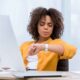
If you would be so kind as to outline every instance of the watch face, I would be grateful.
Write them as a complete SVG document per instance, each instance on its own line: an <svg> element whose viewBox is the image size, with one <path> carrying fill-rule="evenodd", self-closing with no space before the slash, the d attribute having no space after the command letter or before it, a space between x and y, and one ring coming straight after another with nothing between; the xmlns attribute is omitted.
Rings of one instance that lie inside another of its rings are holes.
<svg viewBox="0 0 80 80"><path fill-rule="evenodd" d="M48 44L45 44L45 51L48 51Z"/></svg>

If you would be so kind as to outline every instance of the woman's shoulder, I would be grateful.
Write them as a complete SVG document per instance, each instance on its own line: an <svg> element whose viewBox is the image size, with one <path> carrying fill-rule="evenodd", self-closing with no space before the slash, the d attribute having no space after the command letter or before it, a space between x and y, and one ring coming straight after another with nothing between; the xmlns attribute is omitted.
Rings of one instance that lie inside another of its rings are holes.
<svg viewBox="0 0 80 80"><path fill-rule="evenodd" d="M22 43L20 47L23 47L31 45L31 44L35 42L33 41L24 41L26 42Z"/></svg>
<svg viewBox="0 0 80 80"><path fill-rule="evenodd" d="M59 38L57 39L51 40L51 42L49 43L54 44L70 44L68 42L63 39Z"/></svg>
<svg viewBox="0 0 80 80"><path fill-rule="evenodd" d="M60 38L61 39L58 39L52 40L52 43L55 44L60 44L65 46L65 45L69 47L70 46L71 47L75 47L74 44L70 43L65 40Z"/></svg>
<svg viewBox="0 0 80 80"><path fill-rule="evenodd" d="M54 43L63 42L65 41L60 38L56 39L55 39L50 42Z"/></svg>

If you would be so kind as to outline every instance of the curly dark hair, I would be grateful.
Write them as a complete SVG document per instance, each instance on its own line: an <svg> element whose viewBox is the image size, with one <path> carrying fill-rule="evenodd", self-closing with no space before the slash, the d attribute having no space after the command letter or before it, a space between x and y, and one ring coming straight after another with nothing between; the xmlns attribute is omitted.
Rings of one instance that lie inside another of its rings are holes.
<svg viewBox="0 0 80 80"><path fill-rule="evenodd" d="M52 33L50 37L53 39L60 38L63 33L64 28L63 21L63 17L61 13L62 12L60 12L57 10L53 8L51 8L47 9L42 7L37 7L39 8L34 9L31 14L30 17L31 15L31 19L29 24L27 28L27 29L32 36L32 37L34 40L38 40L39 38L38 27L38 23L43 16L49 15L51 17L52 21L54 24L53 32Z"/></svg>

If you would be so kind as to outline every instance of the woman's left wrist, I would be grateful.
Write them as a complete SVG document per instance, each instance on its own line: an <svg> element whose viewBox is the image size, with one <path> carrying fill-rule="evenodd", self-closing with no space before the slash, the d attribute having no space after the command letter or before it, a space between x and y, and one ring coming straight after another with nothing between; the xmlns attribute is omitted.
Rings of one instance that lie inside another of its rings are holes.
<svg viewBox="0 0 80 80"><path fill-rule="evenodd" d="M42 50L47 51L48 51L48 44L43 44L42 46Z"/></svg>

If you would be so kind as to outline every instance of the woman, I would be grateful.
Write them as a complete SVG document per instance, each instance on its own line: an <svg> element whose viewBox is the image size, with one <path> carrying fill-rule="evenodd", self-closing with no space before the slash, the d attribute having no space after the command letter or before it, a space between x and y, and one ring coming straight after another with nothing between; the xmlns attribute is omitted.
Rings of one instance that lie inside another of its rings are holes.
<svg viewBox="0 0 80 80"><path fill-rule="evenodd" d="M61 39L60 38L63 32L64 27L63 23L63 19L62 15L58 10L51 8L47 9L42 7L37 7L39 8L34 9L31 14L31 19L29 24L27 28L29 32L32 36L32 39L33 37L34 41L29 41L22 44L20 49L21 49L22 56L24 61L24 63L27 69L31 69L41 71L56 71L57 67L58 60L61 59L69 59L73 57L76 52L76 48L72 45L69 44L65 42Z"/></svg>

